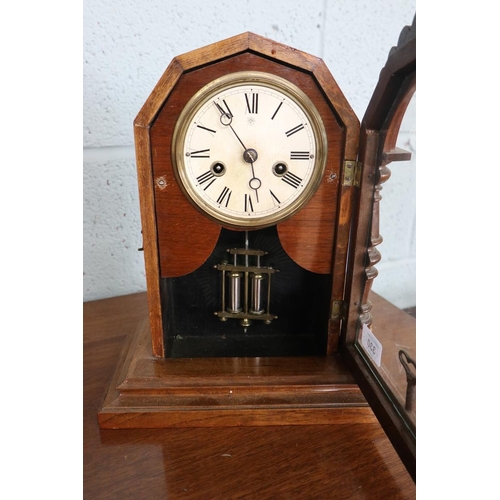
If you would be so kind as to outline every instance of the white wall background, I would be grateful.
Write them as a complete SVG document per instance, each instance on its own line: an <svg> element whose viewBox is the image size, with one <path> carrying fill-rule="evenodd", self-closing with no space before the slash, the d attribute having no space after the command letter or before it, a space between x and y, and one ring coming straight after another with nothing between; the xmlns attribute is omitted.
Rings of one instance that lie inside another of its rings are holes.
<svg viewBox="0 0 500 500"><path fill-rule="evenodd" d="M221 0L162 0L122 1L84 0L83 157L84 161L83 248L83 297L85 301L132 293L145 290L144 255L137 250L142 244L133 139L133 120L173 57L247 30L323 58L355 112L361 120L390 49L397 42L401 29L412 22L415 11L415 0ZM383 257L378 267L380 273L373 288L401 307L415 306L415 160L408 165L392 164L393 177L384 185L383 193L381 232L386 241L379 247ZM414 111L401 137L401 147L415 150Z"/></svg>

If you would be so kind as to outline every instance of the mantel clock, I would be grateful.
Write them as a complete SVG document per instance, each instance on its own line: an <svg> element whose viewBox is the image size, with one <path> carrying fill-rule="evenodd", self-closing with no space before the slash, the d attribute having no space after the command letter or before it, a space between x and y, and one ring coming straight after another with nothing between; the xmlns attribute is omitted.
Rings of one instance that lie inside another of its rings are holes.
<svg viewBox="0 0 500 500"><path fill-rule="evenodd" d="M411 74L414 69L414 27L407 29L395 55L390 56L386 66L395 65L396 80L383 70L379 84L387 87L373 97L384 103L384 111L375 111L373 129L362 127L323 60L248 32L174 58L134 121L149 315L130 337L99 414L101 428L233 425L269 425L371 421L371 411L357 383L364 376L353 361L360 327L370 328L369 271L374 244L369 240L377 210L376 186L380 183L381 158L396 160L398 155L384 150L384 141L396 108L404 113L401 95L410 95Z"/></svg>

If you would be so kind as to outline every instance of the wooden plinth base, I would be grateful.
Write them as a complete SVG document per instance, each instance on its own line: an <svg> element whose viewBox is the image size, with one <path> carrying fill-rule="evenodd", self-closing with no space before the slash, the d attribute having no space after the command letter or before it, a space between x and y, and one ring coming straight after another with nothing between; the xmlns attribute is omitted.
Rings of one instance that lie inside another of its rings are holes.
<svg viewBox="0 0 500 500"><path fill-rule="evenodd" d="M184 427L288 425L367 423L375 423L376 419L342 360L336 356L315 357L158 359L152 357L148 321L144 320L136 330L130 334L125 344L115 373L98 414L100 429Z"/></svg>

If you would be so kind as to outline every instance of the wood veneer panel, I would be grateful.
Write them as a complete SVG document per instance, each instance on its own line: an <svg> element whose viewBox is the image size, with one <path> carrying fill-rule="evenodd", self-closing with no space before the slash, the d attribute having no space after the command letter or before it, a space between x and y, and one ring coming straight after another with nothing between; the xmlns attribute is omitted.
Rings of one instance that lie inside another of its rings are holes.
<svg viewBox="0 0 500 500"><path fill-rule="evenodd" d="M151 143L148 129L142 126L135 125L134 132L138 181L143 243L147 290L149 305L149 316L151 331L152 352L154 356L164 356L164 351L162 312L160 290L159 259L157 237L157 226L152 172L150 167L151 163Z"/></svg>

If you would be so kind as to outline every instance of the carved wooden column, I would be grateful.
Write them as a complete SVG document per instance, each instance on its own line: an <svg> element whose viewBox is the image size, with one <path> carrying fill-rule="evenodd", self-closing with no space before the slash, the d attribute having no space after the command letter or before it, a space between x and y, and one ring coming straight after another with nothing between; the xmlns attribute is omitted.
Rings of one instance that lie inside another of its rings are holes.
<svg viewBox="0 0 500 500"><path fill-rule="evenodd" d="M383 199L380 193L383 188L382 184L386 182L391 176L391 172L384 162L376 171L376 176L374 192L371 231L370 240L366 257L366 267L365 271L366 279L363 290L362 299L360 321L361 325L365 324L368 328L372 326L372 318L371 314L372 304L368 298L373 284L373 280L378 276L378 271L375 266L380 261L382 256L376 247L383 242L383 238L380 234L380 201Z"/></svg>

